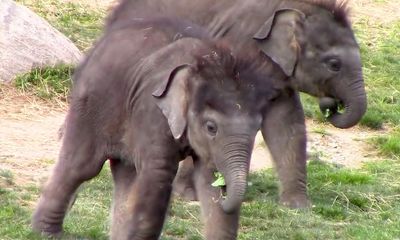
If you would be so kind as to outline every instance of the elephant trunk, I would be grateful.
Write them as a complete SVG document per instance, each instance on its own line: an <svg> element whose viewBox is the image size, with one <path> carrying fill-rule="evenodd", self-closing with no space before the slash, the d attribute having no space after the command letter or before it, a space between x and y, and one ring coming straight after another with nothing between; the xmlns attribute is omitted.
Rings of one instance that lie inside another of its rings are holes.
<svg viewBox="0 0 400 240"><path fill-rule="evenodd" d="M225 179L226 185L226 197L221 203L222 208L224 212L228 214L233 213L239 210L244 197L247 185L247 179L249 168L251 155L251 151L253 143L252 141L244 143L233 143L226 145L223 149L223 158L224 160L222 166L217 170L221 171Z"/></svg>
<svg viewBox="0 0 400 240"><path fill-rule="evenodd" d="M367 99L364 87L363 79L351 83L346 89L338 91L335 97L340 98L340 102L330 98L324 98L320 99L320 108L323 113L328 109L330 110L330 114L327 119L330 123L336 127L341 128L349 128L357 124L360 120L366 111L367 105ZM338 108L339 104L342 104L344 108L344 112L342 113L338 112Z"/></svg>

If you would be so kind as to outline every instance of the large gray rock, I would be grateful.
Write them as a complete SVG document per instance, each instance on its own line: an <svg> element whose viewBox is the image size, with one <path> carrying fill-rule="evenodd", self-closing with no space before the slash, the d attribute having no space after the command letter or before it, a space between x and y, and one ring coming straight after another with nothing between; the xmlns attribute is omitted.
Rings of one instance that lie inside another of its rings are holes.
<svg viewBox="0 0 400 240"><path fill-rule="evenodd" d="M34 67L39 67L57 64L58 63L74 64L79 61L81 54L79 50L72 42L43 19L27 8L16 3L10 0L0 0L0 82L9 82L13 80L16 75L27 72Z"/></svg>

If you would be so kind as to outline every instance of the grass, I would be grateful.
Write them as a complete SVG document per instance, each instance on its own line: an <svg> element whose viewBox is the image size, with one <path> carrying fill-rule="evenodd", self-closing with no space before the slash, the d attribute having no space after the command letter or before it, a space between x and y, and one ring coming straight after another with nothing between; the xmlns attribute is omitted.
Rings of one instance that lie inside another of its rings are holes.
<svg viewBox="0 0 400 240"><path fill-rule="evenodd" d="M309 181L309 191L313 206L310 210L292 210L284 208L277 204L278 192L278 185L275 175L271 170L267 170L253 174L249 178L250 184L246 196L246 201L242 208L239 239L380 239L394 239L400 237L400 162L393 160L369 163L359 170L352 170L324 163L317 160L313 160L308 163ZM75 239L107 239L109 228L109 210L111 203L112 191L110 171L107 166L97 178L84 185L80 192L73 208L66 218L64 225L67 237ZM4 239L41 239L28 228L33 204L39 190L35 187L20 187L12 184L0 188L0 222L1 226L0 235ZM169 211L161 239L202 239L200 213L199 206L175 199Z"/></svg>
<svg viewBox="0 0 400 240"><path fill-rule="evenodd" d="M86 6L87 5L78 4L70 2L62 2L58 0L18 0L16 1L26 6L45 19L54 27L65 35L81 50L85 51L90 48L93 42L101 33L103 25L103 21L106 14L104 10Z"/></svg>
<svg viewBox="0 0 400 240"><path fill-rule="evenodd" d="M10 170L6 170L0 169L0 187L1 185L2 184L9 185L14 183L14 178L13 174Z"/></svg>
<svg viewBox="0 0 400 240"><path fill-rule="evenodd" d="M108 219L112 196L112 189L110 171L106 167L97 178L88 184L83 185L74 206L64 222L64 226L66 233L66 238L71 239L107 239L109 221ZM22 187L11 184L4 186L0 185L0 224L3 228L0 228L0 239L43 239L33 232L30 227L30 220L34 204L39 193L38 187L34 186Z"/></svg>
<svg viewBox="0 0 400 240"><path fill-rule="evenodd" d="M13 178L12 173L7 173L7 181L0 181L0 225L2 226L0 229L0 238L5 240L12 239L40 239L37 235L32 232L29 226L32 205L36 199L33 199L40 194L36 186L16 186L12 180ZM4 178L4 170L2 170L2 175Z"/></svg>
<svg viewBox="0 0 400 240"><path fill-rule="evenodd" d="M311 132L319 134L325 136L327 136L332 135L323 127L325 126L317 126L310 130Z"/></svg>
<svg viewBox="0 0 400 240"><path fill-rule="evenodd" d="M389 134L385 136L381 136L371 139L370 143L376 146L376 147L382 154L388 156L386 157L391 157L396 158L400 157L400 128L398 128L394 130Z"/></svg>
<svg viewBox="0 0 400 240"><path fill-rule="evenodd" d="M69 95L72 82L71 78L73 70L73 67L68 65L57 65L59 66L52 67L38 68L34 69L30 72L19 76L15 79L15 86L24 91L30 91L39 97L44 99L48 99L57 98L62 100L66 100Z"/></svg>
<svg viewBox="0 0 400 240"><path fill-rule="evenodd" d="M94 9L87 6L70 2L64 3L57 0L44 0L40 1L34 0L19 0L16 1L28 7L45 19L52 25L70 39L80 50L85 51L89 49L101 33L103 25L103 21L106 14L104 10L100 9ZM25 91L31 91L41 98L46 99L52 99L57 98L66 101L69 94L71 85L71 74L73 70L73 66L59 65L47 67L40 69L34 69L30 72L17 77L15 81L16 87Z"/></svg>
<svg viewBox="0 0 400 240"><path fill-rule="evenodd" d="M395 125L400 124L400 81L397 79L400 74L400 44L398 40L400 37L400 21L386 25L380 25L367 20L362 20L359 24L357 30L360 40L364 66L363 66L368 94L368 110L364 118L362 119L361 124L372 128L380 128L386 122ZM372 36L365 30L373 28L377 33Z"/></svg>

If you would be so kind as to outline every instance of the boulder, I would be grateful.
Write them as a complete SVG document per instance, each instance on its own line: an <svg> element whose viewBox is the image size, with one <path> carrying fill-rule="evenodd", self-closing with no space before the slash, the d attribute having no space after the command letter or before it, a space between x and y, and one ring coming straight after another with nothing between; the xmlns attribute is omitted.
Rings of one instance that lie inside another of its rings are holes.
<svg viewBox="0 0 400 240"><path fill-rule="evenodd" d="M81 53L77 47L66 37L43 19L27 8L10 0L0 0L0 82L9 82L13 80L16 75L27 72L36 67L51 66L60 63L71 64L75 64L81 59Z"/></svg>

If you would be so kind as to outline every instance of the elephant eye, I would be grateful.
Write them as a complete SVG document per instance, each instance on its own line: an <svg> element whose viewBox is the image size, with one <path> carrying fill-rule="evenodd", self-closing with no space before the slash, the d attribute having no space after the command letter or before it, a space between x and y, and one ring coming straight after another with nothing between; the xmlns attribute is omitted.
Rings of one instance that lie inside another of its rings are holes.
<svg viewBox="0 0 400 240"><path fill-rule="evenodd" d="M208 134L212 135L210 136L215 136L217 132L218 128L217 130L217 124L216 126L215 122L208 120L207 122L206 120L205 126L207 130Z"/></svg>
<svg viewBox="0 0 400 240"><path fill-rule="evenodd" d="M335 58L331 58L326 61L327 67L328 67L330 71L335 72L339 72L341 69L341 63L340 59Z"/></svg>

